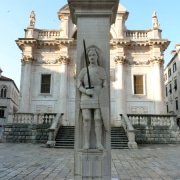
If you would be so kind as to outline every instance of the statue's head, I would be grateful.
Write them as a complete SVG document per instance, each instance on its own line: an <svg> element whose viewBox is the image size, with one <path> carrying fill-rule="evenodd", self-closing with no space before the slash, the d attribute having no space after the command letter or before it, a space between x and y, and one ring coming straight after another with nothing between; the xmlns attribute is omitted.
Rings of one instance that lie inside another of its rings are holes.
<svg viewBox="0 0 180 180"><path fill-rule="evenodd" d="M89 63L94 64L100 65L99 64L99 55L96 48L94 47L92 47L87 50L88 59Z"/></svg>

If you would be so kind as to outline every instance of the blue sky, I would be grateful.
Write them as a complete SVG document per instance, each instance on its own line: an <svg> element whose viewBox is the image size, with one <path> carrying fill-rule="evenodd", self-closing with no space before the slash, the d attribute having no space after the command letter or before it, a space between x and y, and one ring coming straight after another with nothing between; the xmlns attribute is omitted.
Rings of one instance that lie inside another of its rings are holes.
<svg viewBox="0 0 180 180"><path fill-rule="evenodd" d="M60 21L58 20L57 13L61 7L67 3L67 0L1 0L0 13L1 11L0 22L1 26L0 31L0 67L3 71L2 75L13 79L18 87L20 86L21 64L21 52L15 42L16 39L24 37L24 29L26 29L29 24L29 16L31 11L34 10L36 15L36 23L35 27L39 29L58 29L60 26ZM169 60L170 62L171 56L170 52L174 49L175 44L179 44L180 42L179 29L180 31L180 25L179 21L180 17L179 9L180 5L180 0L164 0L166 1L158 0L120 0L120 3L126 8L129 13L129 16L126 22L127 29L134 30L144 30L151 29L152 23L152 14L156 10L160 26L160 29L162 29L162 38L167 39L172 42L167 49L164 54L165 62L165 66Z"/></svg>

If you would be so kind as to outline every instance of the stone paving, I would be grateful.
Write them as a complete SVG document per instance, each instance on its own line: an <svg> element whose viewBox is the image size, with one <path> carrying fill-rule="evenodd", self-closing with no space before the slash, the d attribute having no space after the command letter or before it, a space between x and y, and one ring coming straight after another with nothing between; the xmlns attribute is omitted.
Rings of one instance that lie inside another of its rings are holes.
<svg viewBox="0 0 180 180"><path fill-rule="evenodd" d="M73 162L74 164L73 150L65 149L47 148L42 144L26 144L0 143L0 180L32 180L73 180ZM136 150L112 150L112 180L180 180L180 144L176 144L172 145L142 145Z"/></svg>

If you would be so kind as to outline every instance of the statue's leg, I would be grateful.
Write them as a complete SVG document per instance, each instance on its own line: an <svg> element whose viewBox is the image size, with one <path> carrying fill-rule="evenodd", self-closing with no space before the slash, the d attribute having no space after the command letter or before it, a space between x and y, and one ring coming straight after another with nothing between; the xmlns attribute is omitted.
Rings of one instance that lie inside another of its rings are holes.
<svg viewBox="0 0 180 180"><path fill-rule="evenodd" d="M89 109L84 109L82 110L83 120L83 128L84 144L83 149L89 149L90 134L91 124L91 110Z"/></svg>
<svg viewBox="0 0 180 180"><path fill-rule="evenodd" d="M96 139L96 148L100 150L103 150L104 149L102 145L101 138L102 140L102 121L100 109L95 109L94 112L95 129Z"/></svg>

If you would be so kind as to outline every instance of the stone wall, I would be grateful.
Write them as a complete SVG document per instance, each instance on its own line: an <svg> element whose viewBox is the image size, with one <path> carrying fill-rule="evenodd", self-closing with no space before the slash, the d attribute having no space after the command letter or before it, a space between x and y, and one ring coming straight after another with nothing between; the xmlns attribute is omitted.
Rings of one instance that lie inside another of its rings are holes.
<svg viewBox="0 0 180 180"><path fill-rule="evenodd" d="M14 142L31 143L46 143L48 139L49 130L50 126L49 124L33 124L35 125L29 124L7 124L5 127L4 131L4 135L3 138L5 142Z"/></svg>
<svg viewBox="0 0 180 180"><path fill-rule="evenodd" d="M179 131L178 127L171 128L168 126L151 126L147 127L140 125L136 125L134 126L135 132L135 139L138 144L161 144L176 143L180 143L180 129Z"/></svg>

